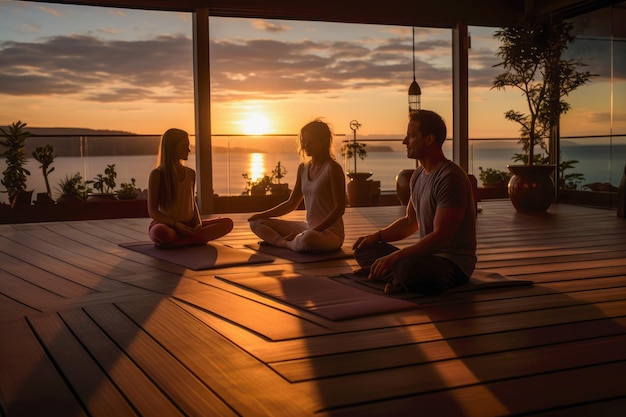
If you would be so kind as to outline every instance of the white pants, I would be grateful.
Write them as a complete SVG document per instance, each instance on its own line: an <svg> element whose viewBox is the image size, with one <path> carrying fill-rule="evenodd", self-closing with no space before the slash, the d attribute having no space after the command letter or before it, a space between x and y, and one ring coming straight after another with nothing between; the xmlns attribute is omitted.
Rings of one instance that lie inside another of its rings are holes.
<svg viewBox="0 0 626 417"><path fill-rule="evenodd" d="M260 238L264 241L273 245L285 247L297 252L320 252L336 250L342 246L344 238L327 229L321 232L316 231L308 228L308 223L301 221L290 221L278 219L262 219L251 221L250 224L251 230ZM297 235L293 240L287 240L284 238L293 234Z"/></svg>

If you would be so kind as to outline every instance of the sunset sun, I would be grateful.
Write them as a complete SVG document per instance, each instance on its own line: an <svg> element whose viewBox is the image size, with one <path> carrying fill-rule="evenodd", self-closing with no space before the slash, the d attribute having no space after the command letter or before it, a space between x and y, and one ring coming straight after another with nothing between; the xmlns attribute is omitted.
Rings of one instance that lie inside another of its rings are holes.
<svg viewBox="0 0 626 417"><path fill-rule="evenodd" d="M272 127L269 119L264 115L256 113L257 114L252 114L240 121L240 128L244 134L253 135L259 135L266 134L270 132Z"/></svg>

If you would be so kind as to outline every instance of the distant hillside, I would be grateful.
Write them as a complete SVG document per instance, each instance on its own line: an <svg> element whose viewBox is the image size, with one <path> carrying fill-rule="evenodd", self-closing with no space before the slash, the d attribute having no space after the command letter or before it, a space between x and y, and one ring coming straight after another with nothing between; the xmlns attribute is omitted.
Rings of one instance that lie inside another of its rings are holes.
<svg viewBox="0 0 626 417"><path fill-rule="evenodd" d="M28 157L36 147L51 144L57 156L82 156L137 155L152 155L158 152L160 136L137 136L133 133L124 131L104 130L81 128L65 128L33 127L27 126L26 130L32 134L26 142L26 153Z"/></svg>

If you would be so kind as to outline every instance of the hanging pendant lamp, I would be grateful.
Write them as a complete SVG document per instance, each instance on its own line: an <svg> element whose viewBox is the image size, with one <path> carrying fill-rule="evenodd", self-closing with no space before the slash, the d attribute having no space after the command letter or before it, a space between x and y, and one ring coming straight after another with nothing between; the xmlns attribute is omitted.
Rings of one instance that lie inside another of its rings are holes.
<svg viewBox="0 0 626 417"><path fill-rule="evenodd" d="M412 30L413 34L412 44L413 50L413 80L408 90L408 94L409 116L421 109L421 89L419 85L416 81L415 70L415 29L413 26Z"/></svg>

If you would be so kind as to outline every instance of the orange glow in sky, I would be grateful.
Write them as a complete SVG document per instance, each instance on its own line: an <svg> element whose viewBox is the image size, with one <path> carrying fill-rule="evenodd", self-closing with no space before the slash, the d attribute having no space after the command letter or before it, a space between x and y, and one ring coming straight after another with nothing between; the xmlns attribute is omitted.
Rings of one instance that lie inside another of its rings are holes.
<svg viewBox="0 0 626 417"><path fill-rule="evenodd" d="M0 6L0 52L3 62L0 95L0 126L20 120L32 127L73 127L121 131L144 134L160 134L172 126L194 133L195 121L191 14L120 9L13 1L1 1ZM216 135L243 134L296 134L303 124L320 117L330 124L336 134L351 134L348 121L356 119L363 125L358 136L403 138L406 128L407 90L412 78L412 28L406 27L210 17L211 111L212 133ZM500 69L494 67L498 44L490 28L470 28L472 46L470 52L469 134L472 138L518 137L517 125L504 119L504 113L510 109L525 111L525 103L519 92L491 90L491 82ZM452 86L451 30L416 27L416 78L422 89L421 107L439 112L446 120L452 137ZM568 134L597 134L606 129L610 105L599 103L594 97L608 97L606 80L593 82L573 93L570 98L573 109L564 117ZM611 123L614 131L624 131L626 115L614 113Z"/></svg>

